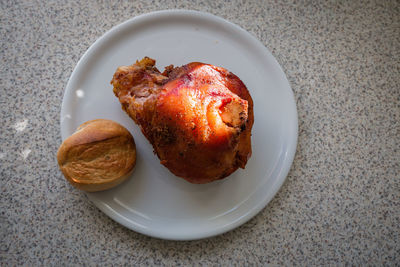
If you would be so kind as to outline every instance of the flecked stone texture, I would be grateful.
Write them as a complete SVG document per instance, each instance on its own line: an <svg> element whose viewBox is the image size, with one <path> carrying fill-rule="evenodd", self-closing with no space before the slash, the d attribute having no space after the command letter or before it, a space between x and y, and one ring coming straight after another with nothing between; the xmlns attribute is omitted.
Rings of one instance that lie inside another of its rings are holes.
<svg viewBox="0 0 400 267"><path fill-rule="evenodd" d="M0 2L1 71L0 76L0 150L1 200L0 265L120 265L124 264L159 265L219 265L269 264L286 265L395 265L400 263L400 7L399 1L250 1L134 1L130 3L109 1L4 1ZM191 9L209 12L236 23L260 39L276 58L285 72L294 91L299 115L299 135L297 153L287 180L277 195L266 208L246 224L228 233L212 238L189 242L172 242L147 237L127 229L110 219L89 202L85 194L73 188L65 181L57 167L55 155L61 141L59 119L63 90L72 71L80 57L93 42L112 27L139 14L169 8Z"/></svg>

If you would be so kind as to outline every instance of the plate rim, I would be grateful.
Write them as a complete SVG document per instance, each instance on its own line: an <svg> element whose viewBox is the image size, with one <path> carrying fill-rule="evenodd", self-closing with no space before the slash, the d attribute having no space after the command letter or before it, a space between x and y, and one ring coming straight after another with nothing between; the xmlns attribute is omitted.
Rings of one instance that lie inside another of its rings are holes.
<svg viewBox="0 0 400 267"><path fill-rule="evenodd" d="M293 163L297 148L298 136L298 116L297 107L294 94L286 75L281 66L266 46L252 34L235 24L225 19L207 12L181 9L171 9L169 10L160 10L142 14L131 18L119 24L114 26L97 39L84 53L80 58L70 76L64 91L60 115L60 129L62 140L68 137L63 133L67 131L63 128L63 121L66 111L66 98L72 89L75 78L80 68L103 42L112 37L113 33L130 27L144 19L156 19L160 16L182 16L187 15L224 24L244 34L268 56L283 75L283 80L288 88L289 92L293 119L293 132L291 139L285 152L283 162L287 162L281 168L277 178L277 182L273 184L270 194L255 205L243 215L231 223L223 225L217 228L208 230L196 235L185 235L177 236L166 233L155 233L149 229L141 228L129 220L106 204L95 198L91 193L85 193L92 203L104 213L113 220L133 231L149 236L160 239L183 241L203 239L219 235L232 230L242 225L251 219L267 206L280 189L286 180Z"/></svg>

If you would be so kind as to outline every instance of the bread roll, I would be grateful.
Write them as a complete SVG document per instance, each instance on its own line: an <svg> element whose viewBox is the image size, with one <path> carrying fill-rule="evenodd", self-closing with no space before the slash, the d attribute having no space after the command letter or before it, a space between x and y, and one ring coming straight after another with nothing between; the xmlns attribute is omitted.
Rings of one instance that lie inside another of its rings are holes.
<svg viewBox="0 0 400 267"><path fill-rule="evenodd" d="M73 134L62 143L57 154L57 158L59 166L66 179L74 186L79 189L90 192L100 191L112 188L126 180L133 170L136 162L136 148L134 140L129 131L121 125L111 120L99 119L86 122L79 126L76 132Z"/></svg>

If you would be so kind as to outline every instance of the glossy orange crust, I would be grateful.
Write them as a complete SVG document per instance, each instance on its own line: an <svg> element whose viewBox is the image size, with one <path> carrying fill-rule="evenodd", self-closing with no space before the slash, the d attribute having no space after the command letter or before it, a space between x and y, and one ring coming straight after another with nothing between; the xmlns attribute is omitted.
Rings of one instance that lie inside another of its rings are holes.
<svg viewBox="0 0 400 267"><path fill-rule="evenodd" d="M176 68L168 66L162 74L154 66L156 61L147 57L132 65L118 68L111 82L114 87L114 93L119 99L123 108L137 124L141 126L142 132L154 147L154 152L158 155L160 162L176 175L181 177L192 183L206 183L223 178L229 175L239 167L244 168L251 153L251 131L254 119L252 98L243 82L235 75L223 68L203 63L195 62Z"/></svg>

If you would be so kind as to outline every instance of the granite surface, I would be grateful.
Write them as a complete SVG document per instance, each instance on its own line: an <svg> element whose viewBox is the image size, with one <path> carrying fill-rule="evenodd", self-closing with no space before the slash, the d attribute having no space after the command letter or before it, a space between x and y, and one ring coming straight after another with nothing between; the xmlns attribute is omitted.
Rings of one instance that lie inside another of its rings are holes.
<svg viewBox="0 0 400 267"><path fill-rule="evenodd" d="M187 265L191 264L210 265L321 265L394 266L400 264L400 5L398 1L155 1L97 1L0 1L1 70L0 75L0 150L1 203L0 265L45 265ZM297 153L286 182L270 204L246 224L232 231L213 238L187 242L158 240L134 232L123 227L98 210L83 193L73 188L65 181L57 167L55 154L61 142L59 120L63 91L70 75L80 57L93 42L112 27L136 15L169 8L201 10L217 15L236 23L260 39L276 58L285 72L295 94L299 117L299 135Z"/></svg>

